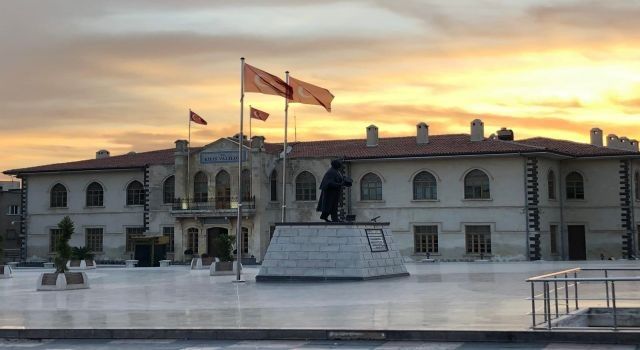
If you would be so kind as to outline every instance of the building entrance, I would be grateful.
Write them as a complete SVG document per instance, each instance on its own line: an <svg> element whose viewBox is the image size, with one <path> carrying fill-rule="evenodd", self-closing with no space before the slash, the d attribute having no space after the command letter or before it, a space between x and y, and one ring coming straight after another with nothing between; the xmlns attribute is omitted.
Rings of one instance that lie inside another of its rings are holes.
<svg viewBox="0 0 640 350"><path fill-rule="evenodd" d="M585 229L585 225L568 225L568 238L569 256L569 260L586 260L586 250Z"/></svg>
<svg viewBox="0 0 640 350"><path fill-rule="evenodd" d="M220 247L218 247L217 242L217 238L221 235L228 234L228 229L219 227L214 227L207 230L207 254L212 257L220 257L221 255Z"/></svg>

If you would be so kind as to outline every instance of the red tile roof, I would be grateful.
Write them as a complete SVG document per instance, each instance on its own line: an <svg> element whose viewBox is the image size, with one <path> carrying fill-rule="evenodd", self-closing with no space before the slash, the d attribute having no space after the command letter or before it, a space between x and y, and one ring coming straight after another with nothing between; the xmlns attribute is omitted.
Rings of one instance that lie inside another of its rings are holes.
<svg viewBox="0 0 640 350"><path fill-rule="evenodd" d="M495 139L487 139L472 143L468 134L451 134L449 135L430 135L428 144L417 144L415 137L402 137L380 138L377 147L367 147L364 139L314 141L290 143L292 150L289 154L289 158L326 158L343 157L348 160L386 158L424 157L503 154L547 152L554 153L562 156L579 157L610 156L633 156L640 157L640 153L595 146L576 142L539 137L515 141L506 141ZM93 159L10 170L3 173L11 174L68 171L137 168L149 165L166 165L174 163L174 148L161 150L116 156L100 159ZM277 155L282 151L282 143L264 143L265 153ZM192 148L191 151L198 151L202 148Z"/></svg>

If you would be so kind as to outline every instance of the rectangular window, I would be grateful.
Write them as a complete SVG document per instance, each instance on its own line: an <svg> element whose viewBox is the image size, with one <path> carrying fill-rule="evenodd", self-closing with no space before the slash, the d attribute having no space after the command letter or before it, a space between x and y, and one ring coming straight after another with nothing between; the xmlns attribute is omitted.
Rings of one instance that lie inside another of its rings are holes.
<svg viewBox="0 0 640 350"><path fill-rule="evenodd" d="M174 253L174 227L172 226L166 226L164 227L163 228L163 234L164 236L168 236L169 240L169 243L167 247L167 252L170 253Z"/></svg>
<svg viewBox="0 0 640 350"><path fill-rule="evenodd" d="M50 229L49 246L49 252L55 252L56 248L57 245L62 235L62 230L56 228L54 229Z"/></svg>
<svg viewBox="0 0 640 350"><path fill-rule="evenodd" d="M19 207L18 205L11 205L9 206L8 215L18 215L20 214Z"/></svg>
<svg viewBox="0 0 640 350"><path fill-rule="evenodd" d="M491 254L491 234L489 225L471 225L465 226L466 234L465 232L466 244L466 252L469 254Z"/></svg>
<svg viewBox="0 0 640 350"><path fill-rule="evenodd" d="M249 244L249 234L248 229L243 228L242 231L242 253L244 254L248 254L249 250L248 246Z"/></svg>
<svg viewBox="0 0 640 350"><path fill-rule="evenodd" d="M190 228L187 232L187 249L192 251L192 254L198 254L198 237L199 233L198 229L194 228Z"/></svg>
<svg viewBox="0 0 640 350"><path fill-rule="evenodd" d="M422 225L420 226L414 226L414 253L438 253L438 227L435 225Z"/></svg>
<svg viewBox="0 0 640 350"><path fill-rule="evenodd" d="M556 254L558 253L557 248L557 237L558 225L550 225L550 253L552 254Z"/></svg>
<svg viewBox="0 0 640 350"><path fill-rule="evenodd" d="M103 252L103 228L86 228L85 233L86 231L86 240L85 247L86 247L93 252Z"/></svg>
<svg viewBox="0 0 640 350"><path fill-rule="evenodd" d="M134 238L143 236L144 228L145 227L127 227L126 230L126 251L129 252L133 252L134 248Z"/></svg>

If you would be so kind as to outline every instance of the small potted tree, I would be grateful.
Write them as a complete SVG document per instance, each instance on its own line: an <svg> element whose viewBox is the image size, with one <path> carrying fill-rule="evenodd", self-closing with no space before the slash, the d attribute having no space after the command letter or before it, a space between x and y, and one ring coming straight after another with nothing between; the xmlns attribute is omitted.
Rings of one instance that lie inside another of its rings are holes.
<svg viewBox="0 0 640 350"><path fill-rule="evenodd" d="M221 256L217 257L215 261L211 264L210 271L210 276L223 275L230 275L236 273L236 264L234 264L232 252L233 248L232 242L234 237L227 234L221 234L215 239L215 243L219 248ZM242 265L238 263L241 270Z"/></svg>
<svg viewBox="0 0 640 350"><path fill-rule="evenodd" d="M0 234L0 279L12 278L12 270L10 266L6 265L4 265L4 256L3 247L4 241L3 243L3 238Z"/></svg>
<svg viewBox="0 0 640 350"><path fill-rule="evenodd" d="M56 247L54 263L56 270L54 273L42 273L39 277L37 290L42 291L49 291L83 289L89 288L88 278L85 272L68 272L67 263L71 256L72 252L71 248L68 243L74 231L74 223L67 215L58 223L58 227L61 231L61 235L59 239L56 243Z"/></svg>
<svg viewBox="0 0 640 350"><path fill-rule="evenodd" d="M71 258L67 263L67 268L70 270L76 270L95 269L96 265L94 259L94 255L89 248L85 247L72 247Z"/></svg>

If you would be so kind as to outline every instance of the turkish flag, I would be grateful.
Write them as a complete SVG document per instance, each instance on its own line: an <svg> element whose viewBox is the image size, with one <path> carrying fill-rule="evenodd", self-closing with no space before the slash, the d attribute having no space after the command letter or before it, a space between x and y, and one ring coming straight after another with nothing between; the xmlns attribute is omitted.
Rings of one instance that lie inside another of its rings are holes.
<svg viewBox="0 0 640 350"><path fill-rule="evenodd" d="M245 63L244 66L244 92L254 92L281 96L286 98L291 96L291 88L288 84L278 77L257 68Z"/></svg>
<svg viewBox="0 0 640 350"><path fill-rule="evenodd" d="M194 122L195 123L203 125L207 125L207 123L204 119L194 112L190 110L190 121Z"/></svg>
<svg viewBox="0 0 640 350"><path fill-rule="evenodd" d="M269 116L269 114L263 111L250 107L250 117L256 119L264 121L266 121Z"/></svg>
<svg viewBox="0 0 640 350"><path fill-rule="evenodd" d="M305 104L321 105L329 112L331 112L331 103L335 96L328 90L296 79L292 77L289 77L289 84L292 89L292 95L291 102L297 102Z"/></svg>

